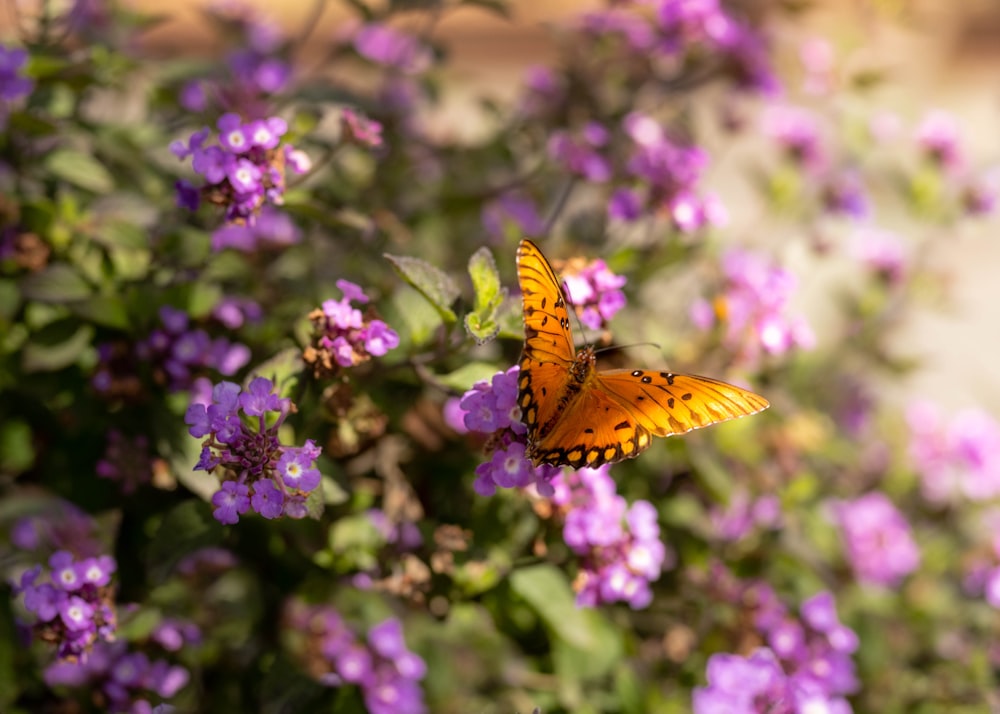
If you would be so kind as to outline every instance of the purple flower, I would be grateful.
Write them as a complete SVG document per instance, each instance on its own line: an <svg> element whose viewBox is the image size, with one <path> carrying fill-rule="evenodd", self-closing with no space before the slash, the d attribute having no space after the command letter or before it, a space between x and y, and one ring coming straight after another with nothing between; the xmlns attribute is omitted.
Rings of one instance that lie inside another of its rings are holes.
<svg viewBox="0 0 1000 714"><path fill-rule="evenodd" d="M499 240L504 236L506 227L510 226L517 231L518 235L538 236L544 232L544 222L538 212L534 202L524 194L513 192L505 192L496 199L484 206L481 215L482 224L493 239Z"/></svg>
<svg viewBox="0 0 1000 714"><path fill-rule="evenodd" d="M276 471L286 485L290 488L305 491L311 491L319 485L321 479L321 475L318 469L314 468L312 463L314 458L301 450L293 449L286 449L276 465Z"/></svg>
<svg viewBox="0 0 1000 714"><path fill-rule="evenodd" d="M420 73L429 67L431 60L430 52L415 37L398 31L387 25L375 24L368 24L360 27L354 37L354 46L359 54L374 62L396 69L408 74Z"/></svg>
<svg viewBox="0 0 1000 714"><path fill-rule="evenodd" d="M380 122L368 118L352 108L346 106L341 113L341 125L344 139L365 148L376 148L382 146L383 142L382 134L383 128Z"/></svg>
<svg viewBox="0 0 1000 714"><path fill-rule="evenodd" d="M329 299L323 302L320 309L312 311L309 316L314 326L313 346L307 359L321 372L335 372L337 366L344 368L356 366L376 356L382 356L399 345L399 335L383 321L374 317L374 312L370 307L364 316L351 302L367 303L369 299L358 285L345 280L338 280L337 285L344 295L340 300Z"/></svg>
<svg viewBox="0 0 1000 714"><path fill-rule="evenodd" d="M83 560L78 563L77 568L84 583L90 585L97 587L102 587L108 585L111 579L111 576L116 569L116 563L112 557L105 555L88 558Z"/></svg>
<svg viewBox="0 0 1000 714"><path fill-rule="evenodd" d="M840 527L848 560L860 581L893 587L919 566L920 553L911 535L909 524L884 493L872 492L852 501L841 502L835 506L836 519Z"/></svg>
<svg viewBox="0 0 1000 714"><path fill-rule="evenodd" d="M362 338L364 342L365 349L371 356L383 356L390 350L398 346L400 341L397 333L393 330L384 322L380 320L372 320L366 328L362 330Z"/></svg>
<svg viewBox="0 0 1000 714"><path fill-rule="evenodd" d="M581 269L575 270L571 268L563 272L563 280L568 293L567 298L576 310L582 323L588 328L594 330L603 329L608 322L626 303L625 294L619 289L626 284L626 278L615 274L610 271L603 260L598 259L591 262Z"/></svg>
<svg viewBox="0 0 1000 714"><path fill-rule="evenodd" d="M8 47L0 44L0 100L7 102L13 102L31 93L34 87L34 80L21 75L28 58L27 51L22 48Z"/></svg>
<svg viewBox="0 0 1000 714"><path fill-rule="evenodd" d="M778 105L773 105L763 116L763 131L780 147L784 150L793 163L814 174L824 169L828 161L826 150L823 144L819 120L815 114L804 108Z"/></svg>
<svg viewBox="0 0 1000 714"><path fill-rule="evenodd" d="M270 479L263 479L256 482L254 486L254 493L251 499L251 504L254 510L265 518L270 519L276 518L281 515L284 503L284 494L274 484Z"/></svg>
<svg viewBox="0 0 1000 714"><path fill-rule="evenodd" d="M68 629L74 631L86 630L92 627L93 623L91 619L94 609L90 604L81 598L76 596L70 596L62 601L59 606L59 611L61 619Z"/></svg>
<svg viewBox="0 0 1000 714"><path fill-rule="evenodd" d="M548 152L551 158L563 166L566 171L580 176L592 182L601 183L610 180L612 173L611 162L600 152L608 140L608 130L595 122L589 122L575 135L561 130L554 132L548 141Z"/></svg>
<svg viewBox="0 0 1000 714"><path fill-rule="evenodd" d="M849 251L857 260L891 284L898 284L904 276L909 262L908 250L898 234L871 226L861 226L850 235Z"/></svg>
<svg viewBox="0 0 1000 714"><path fill-rule="evenodd" d="M152 477L153 466L149 451L148 439L143 434L130 439L116 429L110 429L107 435L107 443L104 454L95 467L95 472L101 477L118 481L123 493L131 494L141 485L148 482Z"/></svg>
<svg viewBox="0 0 1000 714"><path fill-rule="evenodd" d="M214 508L213 517L224 525L237 524L240 515L246 514L250 507L249 488L244 484L231 481L225 481L220 485L220 490L213 494L211 501Z"/></svg>
<svg viewBox="0 0 1000 714"><path fill-rule="evenodd" d="M262 416L269 411L287 411L289 400L280 398L271 391L273 386L270 380L262 377L256 377L250 383L246 391L241 392L239 396L239 405L244 413L251 416Z"/></svg>
<svg viewBox="0 0 1000 714"><path fill-rule="evenodd" d="M963 165L964 161L959 139L959 128L954 116L944 111L936 110L928 113L917 127L915 134L916 142L925 152L929 160L944 170L950 172L956 171Z"/></svg>

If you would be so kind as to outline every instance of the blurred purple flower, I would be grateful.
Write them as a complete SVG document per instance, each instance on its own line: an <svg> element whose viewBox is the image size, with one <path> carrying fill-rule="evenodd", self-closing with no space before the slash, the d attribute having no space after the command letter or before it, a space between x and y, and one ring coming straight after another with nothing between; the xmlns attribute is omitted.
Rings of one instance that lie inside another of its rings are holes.
<svg viewBox="0 0 1000 714"><path fill-rule="evenodd" d="M946 172L954 172L961 168L964 162L964 158L960 143L958 124L954 116L947 112L940 110L935 110L930 112L922 119L915 132L915 140L919 147L923 150L930 161Z"/></svg>
<svg viewBox="0 0 1000 714"><path fill-rule="evenodd" d="M591 182L600 183L608 181L612 175L611 161L602 154L602 150L608 142L609 136L607 129L596 122L590 122L577 132L573 133L563 130L553 132L548 142L548 152L550 157L564 168L569 173L578 175Z"/></svg>
<svg viewBox="0 0 1000 714"><path fill-rule="evenodd" d="M866 267L878 275L888 284L899 284L906 273L909 262L909 251L900 237L895 233L869 225L857 227L850 235L848 246L849 253Z"/></svg>
<svg viewBox="0 0 1000 714"><path fill-rule="evenodd" d="M927 402L915 402L906 409L906 418L910 431L909 449L911 460L921 479L921 491L926 500L935 505L942 505L963 500L984 501L996 498L1000 493L1000 426L992 416L979 409L968 409L958 412L947 424L936 406Z"/></svg>
<svg viewBox="0 0 1000 714"><path fill-rule="evenodd" d="M31 93L34 87L34 80L21 76L28 59L28 52L23 48L0 45L0 102L9 103L18 100Z"/></svg>
<svg viewBox="0 0 1000 714"><path fill-rule="evenodd" d="M791 161L804 170L814 175L824 169L828 162L827 151L823 144L819 119L816 114L806 108L783 105L771 105L763 115L763 132L787 153Z"/></svg>
<svg viewBox="0 0 1000 714"><path fill-rule="evenodd" d="M823 201L825 209L831 213L859 220L867 219L870 214L870 201L863 180L857 171L843 171L829 179L823 189Z"/></svg>
<svg viewBox="0 0 1000 714"><path fill-rule="evenodd" d="M852 501L843 501L835 504L834 509L835 518L840 528L847 559L859 580L863 582L893 587L918 567L920 562L920 552L912 536L910 526L903 515L886 495L880 492L871 492Z"/></svg>
<svg viewBox="0 0 1000 714"><path fill-rule="evenodd" d="M380 122L370 119L351 107L345 107L341 112L341 119L342 135L345 141L349 141L363 147L372 149L382 146L383 142L382 132L383 128Z"/></svg>
<svg viewBox="0 0 1000 714"><path fill-rule="evenodd" d="M107 442L104 454L94 467L98 476L119 482L122 493L128 495L134 492L140 486L150 481L152 477L153 467L149 451L149 439L144 435L137 435L131 439L116 429L110 429L107 434Z"/></svg>
<svg viewBox="0 0 1000 714"><path fill-rule="evenodd" d="M538 236L544 232L544 222L538 212L534 201L522 193L509 191L502 194L496 199L486 204L481 211L481 221L488 234L496 241L502 240L508 227L519 236Z"/></svg>
<svg viewBox="0 0 1000 714"><path fill-rule="evenodd" d="M561 276L567 291L567 299L576 311L583 325L592 330L602 330L615 314L625 306L626 298L621 289L626 283L626 278L610 271L603 259L596 259L581 267L571 264L564 269Z"/></svg>
<svg viewBox="0 0 1000 714"><path fill-rule="evenodd" d="M430 51L415 37L399 31L387 25L375 24L368 24L360 27L354 36L354 47L360 55L374 62L400 71L407 74L417 74L424 71L430 66L432 58Z"/></svg>

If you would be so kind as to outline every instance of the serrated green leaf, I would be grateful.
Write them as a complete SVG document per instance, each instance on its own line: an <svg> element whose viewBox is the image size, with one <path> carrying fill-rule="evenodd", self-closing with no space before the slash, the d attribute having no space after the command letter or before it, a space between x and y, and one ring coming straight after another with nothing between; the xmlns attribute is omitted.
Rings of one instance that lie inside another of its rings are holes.
<svg viewBox="0 0 1000 714"><path fill-rule="evenodd" d="M44 159L45 167L55 176L76 186L102 195L113 190L115 186L113 178L106 168L92 156L85 153L69 149L61 149L53 152Z"/></svg>
<svg viewBox="0 0 1000 714"><path fill-rule="evenodd" d="M480 312L485 309L498 306L506 294L501 285L500 276L492 253L486 247L482 247L471 256L468 267L474 290L474 310Z"/></svg>
<svg viewBox="0 0 1000 714"><path fill-rule="evenodd" d="M385 258L389 260L403 279L417 290L430 302L445 321L451 323L457 322L457 317L451 307L460 295L460 291L454 280L445 272L425 261L407 256L396 256L385 254Z"/></svg>
<svg viewBox="0 0 1000 714"><path fill-rule="evenodd" d="M48 325L37 333L33 334L22 350L22 367L25 372L42 372L57 371L75 363L90 345L94 332L93 326L79 324L74 320L62 320Z"/></svg>
<svg viewBox="0 0 1000 714"><path fill-rule="evenodd" d="M88 320L94 324L124 330L130 325L127 307L123 298L117 295L97 295L80 302L71 304L69 308L73 313Z"/></svg>
<svg viewBox="0 0 1000 714"><path fill-rule="evenodd" d="M59 263L54 263L37 273L32 274L22 279L19 286L22 294L29 299L49 303L65 303L83 300L89 297L92 293L91 287L76 270L67 264Z"/></svg>
<svg viewBox="0 0 1000 714"><path fill-rule="evenodd" d="M472 312L465 315L464 324L466 329L474 339L478 345L483 345L496 337L500 329L499 324L496 320L489 316L484 316L478 313Z"/></svg>

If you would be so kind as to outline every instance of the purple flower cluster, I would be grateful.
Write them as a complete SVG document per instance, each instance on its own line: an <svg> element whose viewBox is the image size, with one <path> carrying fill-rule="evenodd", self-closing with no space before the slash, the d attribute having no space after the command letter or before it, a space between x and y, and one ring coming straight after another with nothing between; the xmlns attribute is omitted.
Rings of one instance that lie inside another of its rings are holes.
<svg viewBox="0 0 1000 714"><path fill-rule="evenodd" d="M660 45L668 54L685 58L703 55L716 56L738 87L770 95L777 93L780 87L771 67L766 45L760 35L751 27L735 18L716 0L660 0L658 10Z"/></svg>
<svg viewBox="0 0 1000 714"><path fill-rule="evenodd" d="M920 552L912 536L910 526L903 515L886 495L880 492L871 492L852 501L842 501L834 505L835 519L839 526L847 558L858 579L863 582L893 587L918 567L920 562Z"/></svg>
<svg viewBox="0 0 1000 714"><path fill-rule="evenodd" d="M338 280L336 284L343 294L340 300L329 299L322 303L321 308L313 310L309 316L314 328L313 344L304 351L304 359L318 374L333 375L343 368L353 367L368 361L373 357L381 357L399 345L399 335L383 321L377 318L373 308L364 313L351 303L368 304L369 299L360 286L346 280Z"/></svg>
<svg viewBox="0 0 1000 714"><path fill-rule="evenodd" d="M34 81L22 75L28 56L27 52L23 48L11 47L0 45L0 129L5 125L10 105L31 93L34 87Z"/></svg>
<svg viewBox="0 0 1000 714"><path fill-rule="evenodd" d="M677 230L687 233L693 232L707 225L722 225L727 219L725 208L715 195L700 195L696 187L708 160L708 154L696 146L684 146L671 140L661 124L650 116L634 111L624 119L623 127L632 144L631 153L625 166L626 179L638 185L627 188L619 188L612 195L608 208L610 216L625 221L635 221L648 211L666 214Z"/></svg>
<svg viewBox="0 0 1000 714"><path fill-rule="evenodd" d="M927 501L936 505L956 503L962 500L986 501L1000 496L1000 426L992 416L979 409L968 409L958 412L947 424L935 405L925 402L918 402L907 407L906 416L910 431L909 451L911 460L921 479L921 492Z"/></svg>
<svg viewBox="0 0 1000 714"><path fill-rule="evenodd" d="M734 542L744 539L754 528L776 529L781 526L782 516L780 502L776 495L768 494L752 499L746 489L739 489L733 493L728 504L724 507L714 506L709 513L709 520L712 534L721 541Z"/></svg>
<svg viewBox="0 0 1000 714"><path fill-rule="evenodd" d="M792 163L812 176L817 175L827 168L830 161L825 144L819 119L813 111L800 107L776 104L767 108L762 117L762 132L781 148Z"/></svg>
<svg viewBox="0 0 1000 714"><path fill-rule="evenodd" d="M614 315L626 305L626 298L621 289L626 283L626 278L610 271L603 259L597 259L582 265L571 260L562 271L561 276L567 292L567 299L574 307L583 325L592 330L602 330Z"/></svg>
<svg viewBox="0 0 1000 714"><path fill-rule="evenodd" d="M181 160L191 157L194 171L204 179L200 188L185 180L177 183L178 204L195 211L203 197L210 202L225 207L226 222L252 225L265 204L282 205L285 188L285 170L287 166L297 173L305 173L311 168L308 157L288 144L282 144L282 137L287 131L286 121L279 117L244 121L237 113L226 113L219 118L216 125L218 130L217 143L207 143L212 132L206 127L193 133L186 144L178 140L171 144L171 151Z"/></svg>
<svg viewBox="0 0 1000 714"><path fill-rule="evenodd" d="M629 506L623 497L618 495L607 464L596 469L584 468L573 471L563 471L552 480L553 491L552 502L565 514L563 537L569 547L580 559L580 568L574 587L577 591L577 605L587 607L622 601L634 609L646 608L653 599L650 584L658 579L663 568L673 564L661 539L655 506L644 500L636 501Z"/></svg>
<svg viewBox="0 0 1000 714"><path fill-rule="evenodd" d="M190 434L197 438L206 437L199 460L195 468L219 474L222 481L220 489L212 497L213 515L222 524L234 524L251 509L269 520L283 515L300 519L307 515L306 497L320 484L321 475L314 463L322 450L310 439L301 447L283 446L278 439L278 431L292 407L291 400L272 393L273 383L266 378L258 377L252 380L245 391L233 382L221 382L213 388L211 404L191 404L185 416ZM268 426L268 413L277 413L277 418Z"/></svg>
<svg viewBox="0 0 1000 714"><path fill-rule="evenodd" d="M828 695L812 683L786 675L774 653L765 646L755 650L747 657L725 653L714 654L709 659L706 670L707 687L694 689L692 705L694 714L812 714L821 712L825 714L850 714L852 708L845 699Z"/></svg>
<svg viewBox="0 0 1000 714"><path fill-rule="evenodd" d="M59 659L75 660L84 658L97 641L110 641L114 639L116 627L116 612L114 606L114 588L111 584L111 577L116 568L115 560L109 556L77 558L67 550L59 550L49 558L47 571L39 564L24 572L15 588L15 594L22 594L24 608L35 617L31 627L38 638L56 645Z"/></svg>
<svg viewBox="0 0 1000 714"><path fill-rule="evenodd" d="M519 366L514 366L506 371L496 373L490 382L479 381L462 397L458 405L463 414L462 420L466 430L491 435L487 446L489 459L475 469L476 477L472 488L483 497L493 495L497 488L524 488L534 485L540 495L551 496L553 492L552 478L560 472L558 468L543 464L537 467L526 457L526 426L520 421L521 413L517 403Z"/></svg>
<svg viewBox="0 0 1000 714"><path fill-rule="evenodd" d="M695 714L720 714L724 712L781 712L785 714L809 714L813 712L847 714L852 710L844 697L856 691L858 684L851 656L858 647L857 635L838 620L833 594L820 592L802 603L799 619L790 615L769 587L759 583L746 592L743 597L753 595L758 605L755 621L768 646L754 650L747 658L731 654L715 654L709 660L707 673L708 686L694 690L693 709Z"/></svg>
<svg viewBox="0 0 1000 714"><path fill-rule="evenodd" d="M722 340L724 345L747 361L756 361L761 354L782 355L794 347L809 349L814 346L814 336L810 327L802 317L789 317L785 312L796 287L796 278L792 273L756 254L736 248L728 251L722 258L722 268L725 279L725 290L711 303L705 300L697 300L692 306L690 316L695 325L704 330L710 329L718 322L723 329Z"/></svg>
<svg viewBox="0 0 1000 714"><path fill-rule="evenodd" d="M309 667L325 685L337 687L356 684L360 689L369 714L422 714L426 709L420 683L427 671L423 659L406 648L401 621L391 618L371 628L365 641L361 641L332 607L320 605L309 606L295 601L289 608L288 625L295 630L308 633L307 651L310 657Z"/></svg>
<svg viewBox="0 0 1000 714"><path fill-rule="evenodd" d="M907 246L899 235L891 231L863 224L853 231L849 237L848 252L860 263L886 283L892 285L898 285L906 274L909 263L909 251Z"/></svg>
<svg viewBox="0 0 1000 714"><path fill-rule="evenodd" d="M425 71L430 65L433 58L429 48L424 45L415 37L383 24L369 23L361 26L354 32L353 39L354 47L358 54L375 63L405 74L418 74Z"/></svg>
<svg viewBox="0 0 1000 714"><path fill-rule="evenodd" d="M122 493L128 495L134 493L138 487L150 481L153 471L153 466L149 451L149 440L144 434L129 438L117 429L112 428L108 431L106 448L103 456L97 463L95 469L98 476L119 482Z"/></svg>
<svg viewBox="0 0 1000 714"><path fill-rule="evenodd" d="M938 109L927 114L921 121L915 131L914 139L927 160L945 172L953 173L961 169L964 164L965 159L960 142L960 131L955 117L949 113Z"/></svg>
<svg viewBox="0 0 1000 714"><path fill-rule="evenodd" d="M382 134L383 128L381 123L365 116L353 108L345 107L341 113L342 139L366 148L373 149L382 146L383 141Z"/></svg>
<svg viewBox="0 0 1000 714"><path fill-rule="evenodd" d="M481 221L488 234L497 242L501 241L505 236L508 226L512 227L515 237L543 235L545 228L544 222L538 212L535 202L523 193L512 191L506 191L494 200L485 205L481 213Z"/></svg>
<svg viewBox="0 0 1000 714"><path fill-rule="evenodd" d="M595 183L602 183L611 179L613 171L611 161L606 155L610 137L609 131L598 122L589 121L577 132L558 130L552 133L548 143L548 152L551 158L562 166L568 173L576 175Z"/></svg>
<svg viewBox="0 0 1000 714"><path fill-rule="evenodd" d="M134 355L151 366L155 380L172 391L189 390L195 378L202 375L208 370L214 370L225 376L231 376L248 363L251 355L248 347L240 343L232 342L223 337L213 338L202 328L192 328L187 312L163 305L159 311L162 327L154 329L146 338L135 346ZM125 356L120 354L114 345L99 346L100 363L92 379L92 383L99 393L114 393L116 381L123 379L124 371L119 364Z"/></svg>
<svg viewBox="0 0 1000 714"><path fill-rule="evenodd" d="M154 706L153 700L170 699L188 683L190 675L187 669L163 659L152 660L143 652L128 650L125 642L109 644L101 643L85 661L75 662L57 662L49 666L43 674L47 685L80 688L97 695L106 702L103 710L116 714L150 714L165 710Z"/></svg>
<svg viewBox="0 0 1000 714"><path fill-rule="evenodd" d="M70 502L59 500L50 511L36 515L26 516L15 521L10 530L10 540L15 547L27 551L46 551L50 553L57 550L71 550L75 552L91 554L102 552L105 548L99 537L94 520Z"/></svg>

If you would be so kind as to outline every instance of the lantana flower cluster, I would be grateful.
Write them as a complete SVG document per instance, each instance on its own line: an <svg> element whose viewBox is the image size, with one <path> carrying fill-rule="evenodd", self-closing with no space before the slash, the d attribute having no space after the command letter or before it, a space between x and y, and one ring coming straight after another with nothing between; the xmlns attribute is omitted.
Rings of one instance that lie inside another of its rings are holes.
<svg viewBox="0 0 1000 714"><path fill-rule="evenodd" d="M307 669L324 684L335 687L357 685L360 689L369 714L422 714L426 709L420 683L427 671L423 659L408 649L403 636L402 622L395 618L390 618L369 629L366 639L360 640L335 609L322 605L307 605L295 600L288 609L287 624L293 630L306 633L305 652Z"/></svg>
<svg viewBox="0 0 1000 714"><path fill-rule="evenodd" d="M781 505L778 497L773 494L766 494L754 497L745 489L738 489L731 495L729 503L724 506L716 506L710 509L709 516L711 532L714 537L727 542L735 542L740 541L756 529L775 529L780 528L782 521Z"/></svg>
<svg viewBox="0 0 1000 714"><path fill-rule="evenodd" d="M329 299L323 302L320 308L314 310L308 315L314 326L314 335L312 343L304 352L303 357L318 375L331 375L343 368L353 367L368 361L373 357L381 357L399 345L399 335L383 321L377 318L373 308L364 313L351 303L367 304L370 300L361 287L347 280L338 280L336 284L343 294L340 300Z"/></svg>
<svg viewBox="0 0 1000 714"><path fill-rule="evenodd" d="M526 456L526 426L520 421L521 412L517 403L519 366L515 366L505 371L496 373L490 382L482 381L476 383L459 401L458 406L462 413L462 425L466 430L490 435L486 447L489 459L475 469L476 477L472 488L483 497L493 495L497 488L525 488L533 484L541 496L551 496L553 492L552 478L560 472L558 468L546 464L536 467Z"/></svg>
<svg viewBox="0 0 1000 714"><path fill-rule="evenodd" d="M787 315L788 305L798 283L794 274L759 255L734 247L723 255L721 265L725 281L724 289L711 301L700 299L692 304L690 315L695 325L706 331L717 325L722 329L721 339L724 345L748 362L754 363L763 353L781 356L793 348L810 349L815 345L814 333L803 317Z"/></svg>
<svg viewBox="0 0 1000 714"><path fill-rule="evenodd" d="M612 195L609 205L609 213L611 217L630 222L638 219L648 212L665 214L677 230L686 233L694 232L708 225L723 225L727 219L725 208L717 197L711 194L701 195L697 185L708 162L708 154L697 146L686 146L671 139L660 122L648 115L634 111L624 118L623 127L632 144L630 155L625 166L626 178L631 185L617 189Z"/></svg>
<svg viewBox="0 0 1000 714"><path fill-rule="evenodd" d="M638 500L629 505L624 498L617 494L615 484L609 474L609 466L605 464L598 468L582 468L574 471L564 470L552 480L554 491L551 501L564 515L563 538L572 551L579 557L580 569L574 585L577 592L576 602L580 606L592 607L613 602L627 602L632 609L641 609L649 605L653 596L650 585L658 579L663 568L672 566L672 559L661 539L656 509L649 501Z"/></svg>
<svg viewBox="0 0 1000 714"><path fill-rule="evenodd" d="M710 658L707 669L708 686L696 689L693 696L694 714L714 714L720 711L754 712L777 711L793 714L808 714L814 711L848 714L852 709L844 697L857 690L858 685L852 656L860 643L854 631L840 623L832 593L823 591L804 601L798 618L791 616L769 586L756 582L747 592L757 599L755 625L768 644L745 657L732 654L716 654Z"/></svg>
<svg viewBox="0 0 1000 714"><path fill-rule="evenodd" d="M308 157L289 144L282 144L282 138L287 131L287 122L278 116L246 121L238 114L226 113L219 118L216 125L218 132L217 143L208 143L212 132L206 127L193 133L186 142L176 141L171 144L171 151L181 160L191 157L193 169L204 179L199 188L185 180L177 182L178 204L196 211L202 198L225 209L226 222L252 226L264 204L281 205L284 199L286 166L296 173L306 173L311 167Z"/></svg>
<svg viewBox="0 0 1000 714"><path fill-rule="evenodd" d="M300 519L307 515L306 497L320 484L321 475L314 463L322 451L311 439L302 447L285 446L279 442L278 430L291 410L293 402L272 392L273 382L263 377L255 377L244 392L237 383L221 382L213 387L211 404L192 404L184 417L192 437L205 438L200 458L195 468L217 474L221 480L221 488L212 496L213 516L222 524L234 524L251 509L265 518L273 519L283 515ZM268 414L278 414L269 425Z"/></svg>
<svg viewBox="0 0 1000 714"><path fill-rule="evenodd" d="M173 392L190 389L197 378L213 370L224 376L232 376L249 362L251 354L247 346L220 336L214 338L201 327L193 327L186 311L163 305L158 312L163 327L154 328L147 337L133 346L120 342L106 343L98 346L99 363L92 378L92 385L102 395L112 398L138 398L142 389L138 378L136 360L146 363L152 371L153 379Z"/></svg>
<svg viewBox="0 0 1000 714"><path fill-rule="evenodd" d="M151 659L145 652L130 650L125 642L101 643L84 662L56 662L45 669L44 678L48 686L82 688L103 705L102 710L113 713L144 714L172 711L172 708L154 708L155 703L174 697L190 681L190 674L186 668L163 659Z"/></svg>
<svg viewBox="0 0 1000 714"><path fill-rule="evenodd" d="M921 494L933 506L958 503L964 500L986 501L1000 496L1000 426L992 416L977 407L960 411L947 421L934 404L922 401L911 404L905 412L910 433L909 448L910 459L921 480Z"/></svg>
<svg viewBox="0 0 1000 714"><path fill-rule="evenodd" d="M40 563L23 573L14 591L23 595L23 605L34 617L32 632L41 640L54 644L60 659L76 660L85 657L98 641L113 641L116 629L115 590L111 580L117 566L113 557L106 555L78 558L66 550L59 550L49 558L47 570Z"/></svg>
<svg viewBox="0 0 1000 714"><path fill-rule="evenodd" d="M10 106L22 98L30 94L34 87L34 81L23 74L28 58L28 52L22 48L0 45L0 129L5 126Z"/></svg>
<svg viewBox="0 0 1000 714"><path fill-rule="evenodd" d="M582 324L590 330L602 330L615 314L625 306L626 298L621 289L628 280L623 276L613 273L601 258L584 263L570 260L560 274L567 293L567 300L575 309Z"/></svg>
<svg viewBox="0 0 1000 714"><path fill-rule="evenodd" d="M839 502L833 505L835 519L839 526L847 559L859 581L893 587L918 567L920 562L920 552L913 538L909 524L903 515L886 495L880 492L871 492L853 500Z"/></svg>

